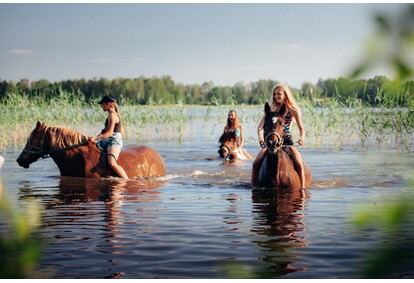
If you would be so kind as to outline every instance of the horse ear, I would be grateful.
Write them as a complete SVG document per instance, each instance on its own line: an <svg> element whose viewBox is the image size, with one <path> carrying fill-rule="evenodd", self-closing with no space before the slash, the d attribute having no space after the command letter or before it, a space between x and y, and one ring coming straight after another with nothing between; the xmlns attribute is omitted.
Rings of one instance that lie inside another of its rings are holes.
<svg viewBox="0 0 414 283"><path fill-rule="evenodd" d="M225 133L223 133L219 139L219 143L223 143L224 141Z"/></svg>
<svg viewBox="0 0 414 283"><path fill-rule="evenodd" d="M37 121L36 127L36 131L37 129L38 131L46 126L45 123L40 123L42 122Z"/></svg>
<svg viewBox="0 0 414 283"><path fill-rule="evenodd" d="M270 107L268 102L267 101L264 107L264 111L266 115L269 111L270 113Z"/></svg>

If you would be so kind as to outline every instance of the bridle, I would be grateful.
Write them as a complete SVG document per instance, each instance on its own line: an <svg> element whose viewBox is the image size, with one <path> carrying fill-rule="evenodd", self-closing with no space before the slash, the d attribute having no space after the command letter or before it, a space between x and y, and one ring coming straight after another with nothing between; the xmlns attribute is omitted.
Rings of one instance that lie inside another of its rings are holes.
<svg viewBox="0 0 414 283"><path fill-rule="evenodd" d="M34 146L31 147L31 137L28 137L27 144L27 145L23 150L23 152L30 154L37 154L40 156L37 158L47 158L50 153L61 151L66 151L80 146L87 145L89 141L86 141L72 145L66 147L44 150L43 148L44 142L46 138L46 130L44 130L43 133L42 137L39 142L40 143L40 147Z"/></svg>
<svg viewBox="0 0 414 283"><path fill-rule="evenodd" d="M227 144L223 143L221 143L220 148L225 147L228 151L228 153L226 157L225 158L229 160L230 159L234 159L234 151L235 147L234 146L230 148ZM220 149L219 152L220 154Z"/></svg>
<svg viewBox="0 0 414 283"><path fill-rule="evenodd" d="M283 145L284 141L284 138L279 135L276 131L273 131L268 134L267 135L265 139L265 145L261 147L266 148L270 153L274 153L278 152L281 148L286 147L286 145ZM277 138L277 142L269 139L269 138L273 136L276 136Z"/></svg>

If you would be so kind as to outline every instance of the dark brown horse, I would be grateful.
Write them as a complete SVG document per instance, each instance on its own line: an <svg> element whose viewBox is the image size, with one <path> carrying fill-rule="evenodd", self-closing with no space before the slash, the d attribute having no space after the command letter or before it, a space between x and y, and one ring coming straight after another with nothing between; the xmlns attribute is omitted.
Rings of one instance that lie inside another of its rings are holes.
<svg viewBox="0 0 414 283"><path fill-rule="evenodd" d="M279 117L277 112L271 112L266 103L265 114L266 114L264 126L266 149L260 169L258 173L258 187L273 188L290 188L294 189L301 188L300 177L291 156L291 146L283 145L283 139L285 132L284 121ZM305 161L303 159L303 169L305 173L305 182L306 188L312 181L312 175ZM253 170L252 174L256 174L255 170Z"/></svg>
<svg viewBox="0 0 414 283"><path fill-rule="evenodd" d="M236 141L235 132L229 132L229 131L223 133L219 140L220 145L219 148L218 152L220 157L225 159L228 160L232 160L236 158L236 154L235 150L237 149L237 145Z"/></svg>
<svg viewBox="0 0 414 283"><path fill-rule="evenodd" d="M67 128L51 126L48 126L43 123L37 122L36 126L29 136L25 147L17 160L18 164L25 168L29 168L30 164L47 155L50 155L59 168L61 176L96 178L114 176L118 175L107 165L107 158L106 154L101 154L95 143L88 141L87 137ZM124 146L119 156L118 163L126 172L130 178L139 178L165 176L165 165L163 159L157 151L145 146L129 145Z"/></svg>
<svg viewBox="0 0 414 283"><path fill-rule="evenodd" d="M236 141L236 135L234 131L228 131L223 133L219 140L220 145L219 148L218 152L220 157L225 159L227 161L233 161L239 159L251 159L251 157L244 149L240 149Z"/></svg>

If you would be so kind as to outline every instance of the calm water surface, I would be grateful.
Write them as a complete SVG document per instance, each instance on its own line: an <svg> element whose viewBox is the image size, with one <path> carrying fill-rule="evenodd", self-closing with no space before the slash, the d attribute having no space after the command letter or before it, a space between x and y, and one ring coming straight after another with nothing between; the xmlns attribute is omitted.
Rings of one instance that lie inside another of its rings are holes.
<svg viewBox="0 0 414 283"><path fill-rule="evenodd" d="M216 158L217 146L215 141L193 140L189 142L174 141L145 142L161 153L166 162L167 176L160 180L150 182L132 181L125 182L115 179L94 180L60 177L56 166L51 159L40 160L27 169L20 168L15 161L19 153L9 152L3 155L7 160L2 170L3 197L17 199L23 207L27 197L34 197L44 206L40 235L44 242L43 254L38 271L38 277L67 278L248 278L360 278L361 262L384 242L379 226L359 231L351 222L355 212L362 208L374 209L390 203L402 196L414 202L406 181L411 177L414 159L412 154L374 151L314 149L304 147L300 150L311 169L315 180L310 189L279 192L276 196L262 194L254 196L249 188L251 161L241 161L235 164L224 164L222 160ZM412 257L392 273L392 277L414 277ZM408 224L400 232L395 240L412 244L413 226ZM258 151L257 145L249 144L245 148L254 156ZM125 143L135 143L133 139Z"/></svg>

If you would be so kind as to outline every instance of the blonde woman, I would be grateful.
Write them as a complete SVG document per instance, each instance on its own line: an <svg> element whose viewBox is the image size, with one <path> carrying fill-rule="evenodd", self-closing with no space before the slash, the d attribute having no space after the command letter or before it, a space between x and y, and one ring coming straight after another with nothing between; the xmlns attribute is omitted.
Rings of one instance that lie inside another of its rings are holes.
<svg viewBox="0 0 414 283"><path fill-rule="evenodd" d="M273 89L269 101L270 111L279 113L279 116L285 121L285 126L284 145L293 145L294 143L291 135L290 128L292 123L295 122L298 126L300 137L297 143L300 145L304 145L305 133L301 118L301 112L289 88L284 84L277 84ZM302 158L299 152L295 147L291 147L292 153L292 158L297 169L301 182L301 188L305 188L305 175ZM264 148L258 153L252 166L253 166L251 182L252 186L256 185L258 181L257 179L266 149ZM265 147L265 143L263 131L264 123L266 114L264 115L259 124L257 130L260 146Z"/></svg>
<svg viewBox="0 0 414 283"><path fill-rule="evenodd" d="M101 104L103 111L108 112L108 116L105 123L105 127L100 134L96 137L90 140L94 142L98 142L100 146L107 151L108 165L115 171L119 177L124 178L128 178L128 177L125 171L117 162L120 153L123 146L122 135L121 137L122 129L122 122L120 114L116 105L116 99L109 95L105 95L98 103Z"/></svg>
<svg viewBox="0 0 414 283"><path fill-rule="evenodd" d="M251 155L246 151L243 149L244 141L244 132L243 125L240 124L238 114L236 110L230 110L228 114L227 122L225 127L224 128L224 133L234 132L235 133L236 141L238 148L235 152L236 153L238 158L241 159L252 159Z"/></svg>

